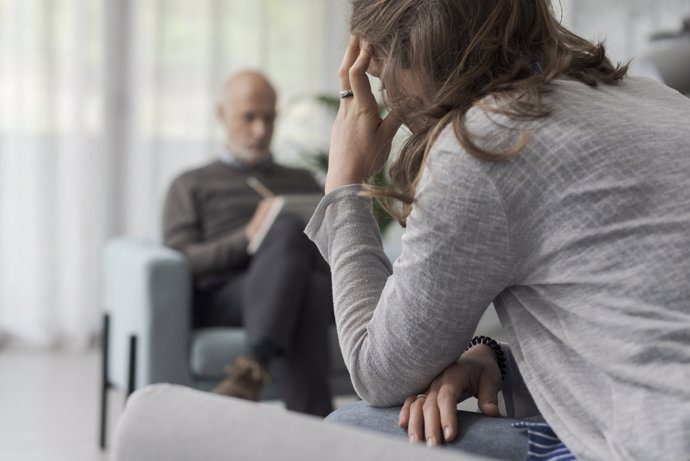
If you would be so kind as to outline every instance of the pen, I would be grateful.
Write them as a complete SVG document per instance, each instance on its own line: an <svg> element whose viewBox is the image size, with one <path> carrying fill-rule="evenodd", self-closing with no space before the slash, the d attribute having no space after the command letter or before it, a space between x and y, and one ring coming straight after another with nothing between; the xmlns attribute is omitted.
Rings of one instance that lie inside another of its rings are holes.
<svg viewBox="0 0 690 461"><path fill-rule="evenodd" d="M256 178L253 176L251 176L246 179L247 184L263 198L270 198L276 196L267 187Z"/></svg>

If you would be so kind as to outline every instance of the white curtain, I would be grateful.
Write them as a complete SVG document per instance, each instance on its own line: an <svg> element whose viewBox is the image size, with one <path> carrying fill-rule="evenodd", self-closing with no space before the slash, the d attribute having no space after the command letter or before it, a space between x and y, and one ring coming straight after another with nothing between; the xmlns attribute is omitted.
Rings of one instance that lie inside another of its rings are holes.
<svg viewBox="0 0 690 461"><path fill-rule="evenodd" d="M113 234L158 238L161 201L172 176L213 156L221 137L215 122L214 108L223 77L234 71L249 67L264 71L276 83L282 114L274 147L278 158L288 162L300 161L294 150L294 136L314 136L286 118L311 95L338 91L336 72L346 40L346 0L0 0L0 335L42 347L84 348L90 344L100 324L99 286L101 245ZM319 140L327 139L329 122L318 124Z"/></svg>
<svg viewBox="0 0 690 461"><path fill-rule="evenodd" d="M102 55L99 49L102 14L99 2L71 1L1 0L0 5L0 329L33 344L50 346L68 343L80 347L88 343L97 281L95 252L101 230L94 219L99 205L102 171L98 168L101 152L99 143L103 130L101 79Z"/></svg>

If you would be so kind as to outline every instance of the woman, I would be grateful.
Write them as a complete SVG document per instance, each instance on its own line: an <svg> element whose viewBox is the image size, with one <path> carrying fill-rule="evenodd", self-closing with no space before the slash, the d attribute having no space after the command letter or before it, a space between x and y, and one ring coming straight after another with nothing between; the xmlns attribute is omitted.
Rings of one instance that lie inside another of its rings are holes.
<svg viewBox="0 0 690 461"><path fill-rule="evenodd" d="M555 19L548 0L354 0L351 25L352 35L340 72L343 99L333 130L325 197L306 230L332 268L336 318L342 350L358 394L374 407L401 406L398 419L412 440L426 440L429 446L451 441L461 448L505 458L526 459L527 442L514 439L519 431L499 417L497 391L502 388L506 414L514 418L541 417L578 459L687 459L690 448L690 105L682 95L655 82L626 76L627 66L612 66L601 45L594 45L565 30ZM371 195L399 199L398 216L406 225L402 254L392 268L382 249L380 236L371 212ZM465 349L483 311L493 301L511 345L481 344ZM359 404L335 414L335 418L394 433L398 410L378 409ZM361 185L386 162L392 137L402 122L412 133L389 171L395 188L385 191ZM380 78L391 113L383 119L379 117L366 73ZM475 394L485 418L456 413L456 403L466 394ZM466 442L466 432L481 437Z"/></svg>

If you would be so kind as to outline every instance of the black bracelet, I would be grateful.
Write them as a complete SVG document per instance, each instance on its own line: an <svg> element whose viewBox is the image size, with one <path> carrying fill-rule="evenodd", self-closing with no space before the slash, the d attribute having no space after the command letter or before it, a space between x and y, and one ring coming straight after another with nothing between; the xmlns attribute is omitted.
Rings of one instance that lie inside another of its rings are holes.
<svg viewBox="0 0 690 461"><path fill-rule="evenodd" d="M488 346L495 352L499 369L503 380L505 378L506 368L506 362L504 353L502 349L498 343L493 339L489 337L483 336L475 336L470 342L465 351L469 350L472 347L479 344L483 344Z"/></svg>

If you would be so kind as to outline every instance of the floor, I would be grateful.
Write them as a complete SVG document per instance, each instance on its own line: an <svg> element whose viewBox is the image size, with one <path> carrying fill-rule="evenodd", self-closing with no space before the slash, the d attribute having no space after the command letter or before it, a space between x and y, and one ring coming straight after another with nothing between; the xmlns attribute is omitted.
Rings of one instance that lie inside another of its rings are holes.
<svg viewBox="0 0 690 461"><path fill-rule="evenodd" d="M99 358L97 352L81 353L56 353L16 350L1 350L0 355L0 459L15 461L89 461L108 460L107 454L100 452L97 441L99 413ZM123 405L122 395L118 392L111 392L109 402L112 417L117 417Z"/></svg>

